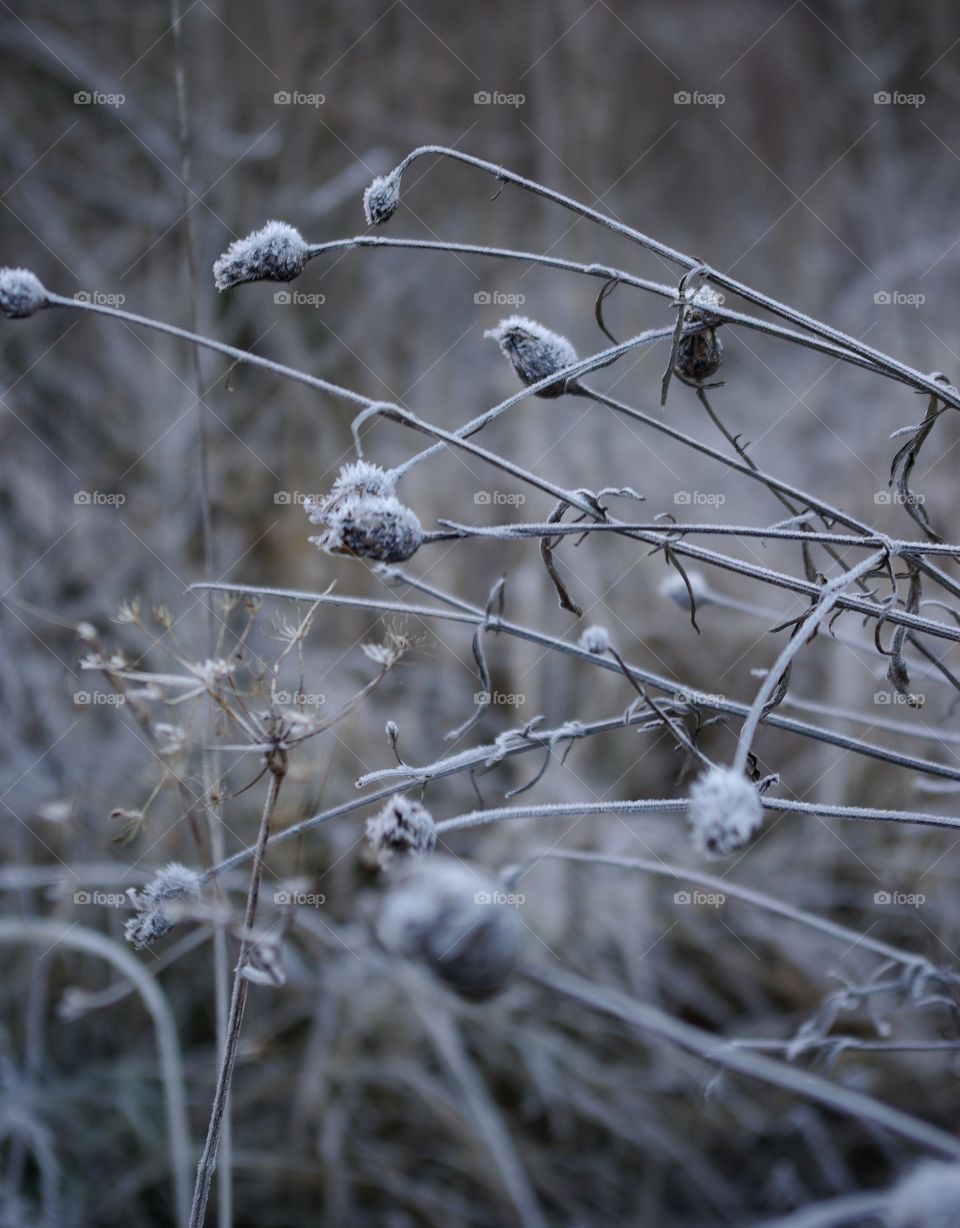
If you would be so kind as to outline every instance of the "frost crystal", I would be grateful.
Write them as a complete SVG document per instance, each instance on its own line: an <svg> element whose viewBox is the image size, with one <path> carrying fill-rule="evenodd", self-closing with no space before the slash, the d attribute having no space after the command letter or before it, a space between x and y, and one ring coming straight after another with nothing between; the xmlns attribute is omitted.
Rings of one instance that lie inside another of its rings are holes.
<svg viewBox="0 0 960 1228"><path fill-rule="evenodd" d="M697 851L706 856L721 857L728 856L748 845L760 830L763 820L763 810L759 794L755 786L739 772L727 767L712 767L695 781L690 789L688 819L692 840Z"/></svg>
<svg viewBox="0 0 960 1228"><path fill-rule="evenodd" d="M298 276L305 265L309 252L309 247L297 229L283 222L272 220L259 230L233 242L214 264L213 269L218 290L223 290L245 282L260 280L287 282Z"/></svg>
<svg viewBox="0 0 960 1228"><path fill-rule="evenodd" d="M521 381L529 386L576 363L577 355L573 346L566 338L525 317L515 316L502 320L495 329L488 330L483 335L497 341L503 354L509 359ZM549 398L559 397L566 391L565 382L559 382L540 390L536 395Z"/></svg>
<svg viewBox="0 0 960 1228"><path fill-rule="evenodd" d="M891 1228L955 1228L960 1221L960 1165L931 1161L923 1164L897 1185L888 1207L888 1221Z"/></svg>
<svg viewBox="0 0 960 1228"><path fill-rule="evenodd" d="M607 628L601 625L593 625L585 629L578 640L578 646L584 651L597 655L603 655L610 647L610 637Z"/></svg>
<svg viewBox="0 0 960 1228"><path fill-rule="evenodd" d="M126 939L138 949L143 949L171 930L180 918L178 914L184 905L199 899L201 884L200 875L179 863L171 862L160 870L141 892L130 890L129 895L138 915L126 922L124 929Z"/></svg>
<svg viewBox="0 0 960 1228"><path fill-rule="evenodd" d="M48 298L47 292L35 274L25 268L0 268L0 315L14 319L27 317L46 305Z"/></svg>
<svg viewBox="0 0 960 1228"><path fill-rule="evenodd" d="M380 225L388 221L395 211L399 202L400 192L400 174L395 170L388 175L375 178L365 190L363 198L363 207L368 225Z"/></svg>
<svg viewBox="0 0 960 1228"><path fill-rule="evenodd" d="M436 831L432 816L421 804L401 796L396 796L388 800L382 810L366 821L366 835L376 853L378 862L384 868L390 866L398 855L411 854L417 855L432 852L436 845Z"/></svg>
<svg viewBox="0 0 960 1228"><path fill-rule="evenodd" d="M495 882L458 860L446 857L434 857L415 865L393 885L386 897L377 930L381 942L390 952L424 962L439 979L464 997L479 1000L495 995L506 983L515 965L519 948L520 922L517 912L503 900Z"/></svg>

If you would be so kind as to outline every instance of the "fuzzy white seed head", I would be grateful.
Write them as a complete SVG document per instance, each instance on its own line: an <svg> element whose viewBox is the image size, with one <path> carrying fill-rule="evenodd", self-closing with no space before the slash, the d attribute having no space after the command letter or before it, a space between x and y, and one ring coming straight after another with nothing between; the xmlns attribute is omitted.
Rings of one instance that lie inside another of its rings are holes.
<svg viewBox="0 0 960 1228"><path fill-rule="evenodd" d="M378 813L366 821L366 834L381 868L388 868L398 856L420 855L434 851L437 839L434 820L427 809L416 801L402 796L394 796Z"/></svg>
<svg viewBox="0 0 960 1228"><path fill-rule="evenodd" d="M342 467L331 489L328 501L334 501L346 496L357 495L373 495L385 497L393 494L395 487L395 474L375 464L360 460Z"/></svg>
<svg viewBox="0 0 960 1228"><path fill-rule="evenodd" d="M577 355L573 345L564 337L525 317L513 316L501 321L496 328L486 331L483 336L494 339L498 343L503 354L509 359L521 381L529 386L576 363ZM540 390L536 395L548 398L560 397L566 390L564 381Z"/></svg>
<svg viewBox="0 0 960 1228"><path fill-rule="evenodd" d="M581 635L578 641L578 646L583 650L596 655L601 655L608 651L611 645L610 635L606 627L598 624L587 627Z"/></svg>
<svg viewBox="0 0 960 1228"><path fill-rule="evenodd" d="M691 785L689 796L688 823L695 848L703 855L716 858L729 856L747 846L759 832L763 821L763 808L757 788L741 772L725 767L711 767Z"/></svg>
<svg viewBox="0 0 960 1228"><path fill-rule="evenodd" d="M152 880L139 892L131 890L129 894L137 915L125 923L125 938L139 950L148 946L171 930L180 918L181 911L200 898L201 880L197 873L179 863L171 862L160 870Z"/></svg>
<svg viewBox="0 0 960 1228"><path fill-rule="evenodd" d="M888 1223L891 1228L955 1228L960 1222L960 1165L930 1161L919 1166L913 1173L898 1184L888 1206Z"/></svg>
<svg viewBox="0 0 960 1228"><path fill-rule="evenodd" d="M395 169L387 175L375 178L364 192L363 205L366 220L369 225L380 225L388 221L395 211L399 202L401 176Z"/></svg>
<svg viewBox="0 0 960 1228"><path fill-rule="evenodd" d="M221 291L245 282L260 280L287 282L298 276L303 269L310 249L297 228L274 219L260 229L232 243L213 265L217 289Z"/></svg>
<svg viewBox="0 0 960 1228"><path fill-rule="evenodd" d="M422 962L441 980L461 996L477 1000L490 997L504 987L515 966L519 949L520 921L516 910L498 899L498 887L490 878L459 860L440 856L415 864L393 884L386 896L377 927L379 940L390 952Z"/></svg>
<svg viewBox="0 0 960 1228"><path fill-rule="evenodd" d="M48 294L41 282L30 270L6 267L0 270L0 315L13 319L26 318L45 306L48 300Z"/></svg>
<svg viewBox="0 0 960 1228"><path fill-rule="evenodd" d="M422 527L414 512L393 496L360 495L346 497L332 504L312 505L307 509L311 522L323 525L323 531L310 541L327 553L359 556L386 563L402 562L412 557L422 543L424 535Z"/></svg>
<svg viewBox="0 0 960 1228"><path fill-rule="evenodd" d="M686 610L691 608L690 595L682 576L676 571L672 569L661 583L659 589L660 594ZM696 570L687 570L686 574L698 608L711 602L711 593L704 574Z"/></svg>

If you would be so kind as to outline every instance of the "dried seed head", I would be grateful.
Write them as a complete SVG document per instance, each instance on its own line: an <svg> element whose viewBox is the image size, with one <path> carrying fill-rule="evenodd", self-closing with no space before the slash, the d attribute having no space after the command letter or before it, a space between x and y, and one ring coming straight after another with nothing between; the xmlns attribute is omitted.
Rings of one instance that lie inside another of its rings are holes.
<svg viewBox="0 0 960 1228"><path fill-rule="evenodd" d="M307 510L311 520L324 526L321 534L309 540L319 548L331 554L349 554L388 563L402 562L410 558L423 542L423 528L413 511L392 496L361 495L345 497L332 506L313 506Z"/></svg>
<svg viewBox="0 0 960 1228"><path fill-rule="evenodd" d="M913 1173L898 1184L893 1193L887 1211L890 1228L955 1228L960 1221L960 1165L930 1161L919 1166Z"/></svg>
<svg viewBox="0 0 960 1228"><path fill-rule="evenodd" d="M685 325L704 324L703 331L681 338L673 371L681 378L694 383L699 383L715 374L722 360L723 346L713 326L717 323L717 316L710 310L720 304L722 298L708 285L704 284L695 289L687 289L685 297L690 305L684 308L683 317Z"/></svg>
<svg viewBox="0 0 960 1228"><path fill-rule="evenodd" d="M388 496L394 494L395 482L395 474L375 464L360 460L342 467L331 489L328 501L333 501L348 495L367 495Z"/></svg>
<svg viewBox="0 0 960 1228"><path fill-rule="evenodd" d="M603 655L610 647L611 641L607 628L601 625L593 625L585 629L578 640L578 647L592 654Z"/></svg>
<svg viewBox="0 0 960 1228"><path fill-rule="evenodd" d="M233 242L214 264L213 270L218 290L223 290L245 282L264 280L287 282L298 276L305 265L309 252L309 247L297 229L283 222L272 220L259 230Z"/></svg>
<svg viewBox="0 0 960 1228"><path fill-rule="evenodd" d="M165 934L178 922L180 910L199 899L201 884L200 875L179 863L171 862L160 870L141 892L130 890L129 895L138 915L126 922L124 930L126 939L138 949L146 947Z"/></svg>
<svg viewBox="0 0 960 1228"><path fill-rule="evenodd" d="M763 821L763 809L757 788L740 772L727 767L710 767L692 784L689 795L688 823L695 848L703 855L711 857L725 857L747 846L759 832Z"/></svg>
<svg viewBox="0 0 960 1228"><path fill-rule="evenodd" d="M500 321L496 328L486 331L483 336L496 340L503 354L509 359L521 381L529 386L576 363L577 355L573 346L566 338L525 317L513 316ZM564 381L543 388L536 395L549 398L562 396L566 390Z"/></svg>
<svg viewBox="0 0 960 1228"><path fill-rule="evenodd" d="M676 570L672 570L661 583L659 590L662 596L666 597L685 610L691 609L690 595L682 577ZM696 570L688 570L686 574L698 608L711 602L712 595L703 572Z"/></svg>
<svg viewBox="0 0 960 1228"><path fill-rule="evenodd" d="M369 225L380 225L388 221L395 211L399 202L401 177L399 171L395 170L386 175L375 178L364 192L363 204L366 220Z"/></svg>
<svg viewBox="0 0 960 1228"><path fill-rule="evenodd" d="M5 267L0 270L0 315L7 318L16 319L28 317L48 303L48 293L35 274L26 269Z"/></svg>
<svg viewBox="0 0 960 1228"><path fill-rule="evenodd" d="M432 852L436 845L436 831L434 821L428 810L416 801L399 795L389 799L383 809L366 821L366 833L380 866L385 869L394 862L397 856L416 855Z"/></svg>
<svg viewBox="0 0 960 1228"><path fill-rule="evenodd" d="M520 923L517 911L500 901L496 884L485 875L450 857L433 857L411 867L388 891L378 922L378 937L388 951L425 963L436 976L463 997L478 1000L488 998L504 987L514 969L519 949Z"/></svg>

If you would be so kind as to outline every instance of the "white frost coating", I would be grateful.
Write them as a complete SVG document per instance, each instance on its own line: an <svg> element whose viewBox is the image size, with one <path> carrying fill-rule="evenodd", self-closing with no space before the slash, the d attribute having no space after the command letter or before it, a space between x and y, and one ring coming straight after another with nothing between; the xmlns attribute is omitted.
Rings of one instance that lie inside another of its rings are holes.
<svg viewBox="0 0 960 1228"><path fill-rule="evenodd" d="M895 1188L888 1210L889 1228L956 1228L960 1221L960 1165L931 1161L921 1165Z"/></svg>
<svg viewBox="0 0 960 1228"><path fill-rule="evenodd" d="M375 852L380 866L387 869L399 855L419 855L432 852L436 845L436 830L434 821L428 810L416 801L399 795L389 799L383 808L366 822L366 834Z"/></svg>
<svg viewBox="0 0 960 1228"><path fill-rule="evenodd" d="M692 840L698 852L709 857L725 857L747 846L759 832L763 821L763 808L757 788L741 773L726 767L712 767L695 781L690 788L688 818Z"/></svg>
<svg viewBox="0 0 960 1228"><path fill-rule="evenodd" d="M48 298L47 292L35 274L26 269L5 267L0 270L0 315L9 318L26 318L44 306Z"/></svg>
<svg viewBox="0 0 960 1228"><path fill-rule="evenodd" d="M523 383L529 386L576 363L577 355L573 345L564 337L525 317L514 316L503 319L494 329L485 331L484 336L495 340ZM551 398L563 395L565 389L562 382L540 390L536 395Z"/></svg>
<svg viewBox="0 0 960 1228"><path fill-rule="evenodd" d="M315 504L308 508L308 515L313 523L323 524L323 532L309 540L327 553L354 555L388 563L403 562L411 557L423 542L423 529L414 512L392 496L361 495L348 497L331 506L326 503L319 507Z"/></svg>
<svg viewBox="0 0 960 1228"><path fill-rule="evenodd" d="M258 280L289 281L298 276L305 265L309 252L309 247L297 229L280 221L272 220L259 230L233 242L214 264L213 270L218 290L223 290L245 282Z"/></svg>
<svg viewBox="0 0 960 1228"><path fill-rule="evenodd" d="M129 895L138 915L126 922L124 929L126 939L138 949L143 949L173 928L179 918L178 913L181 902L188 904L199 899L201 884L200 875L179 863L171 862L160 870L141 892L130 890Z"/></svg>
<svg viewBox="0 0 960 1228"><path fill-rule="evenodd" d="M578 647L592 654L601 655L610 648L610 636L606 627L598 624L585 628L578 641Z"/></svg>
<svg viewBox="0 0 960 1228"><path fill-rule="evenodd" d="M400 192L400 174L395 170L388 175L375 178L364 192L363 207L367 223L371 225L380 225L388 221L395 211L399 202Z"/></svg>

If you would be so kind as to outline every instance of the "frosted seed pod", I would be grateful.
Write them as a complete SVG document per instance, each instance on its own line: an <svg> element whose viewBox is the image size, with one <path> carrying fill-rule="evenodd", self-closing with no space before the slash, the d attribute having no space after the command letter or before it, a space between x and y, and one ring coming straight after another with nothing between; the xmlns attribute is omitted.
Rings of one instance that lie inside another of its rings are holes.
<svg viewBox="0 0 960 1228"><path fill-rule="evenodd" d="M610 647L611 643L608 630L603 625L594 625L586 628L581 635L578 641L578 646L583 650L596 655L603 655Z"/></svg>
<svg viewBox="0 0 960 1228"><path fill-rule="evenodd" d="M366 834L381 867L386 868L393 864L398 856L420 855L434 851L437 839L434 820L427 809L419 802L398 795L389 799L384 807L366 822Z"/></svg>
<svg viewBox="0 0 960 1228"><path fill-rule="evenodd" d="M261 280L288 282L297 277L303 269L309 254L309 247L297 229L283 222L272 220L259 230L233 242L214 264L213 269L217 290L222 290L247 282Z"/></svg>
<svg viewBox="0 0 960 1228"><path fill-rule="evenodd" d="M21 268L4 267L0 271L0 315L13 319L26 318L45 306L48 300L48 293L40 281L31 271Z"/></svg>
<svg viewBox="0 0 960 1228"><path fill-rule="evenodd" d="M486 999L504 988L517 962L521 926L517 911L501 900L496 883L484 874L453 858L436 856L415 865L392 885L386 896L377 926L378 938L388 951L425 964L433 974L461 996L476 1000Z"/></svg>
<svg viewBox="0 0 960 1228"><path fill-rule="evenodd" d="M672 569L659 586L660 594L686 610L691 609L690 595L682 576L676 571ZM691 570L686 573L698 608L711 602L711 594L706 579L701 571Z"/></svg>
<svg viewBox="0 0 960 1228"><path fill-rule="evenodd" d="M690 305L683 309L684 325L701 324L705 326L700 332L683 337L680 341L673 371L681 378L698 384L716 373L722 360L723 347L714 327L718 319L710 310L720 304L719 295L709 286L705 284L694 290L688 290L685 296Z"/></svg>
<svg viewBox="0 0 960 1228"><path fill-rule="evenodd" d="M129 894L137 915L126 922L124 929L125 938L139 950L148 946L171 930L180 918L182 910L199 899L201 886L200 875L179 863L171 862L160 870L141 892L131 890Z"/></svg>
<svg viewBox="0 0 960 1228"><path fill-rule="evenodd" d="M311 520L324 526L322 533L309 540L327 553L353 555L387 563L402 562L412 557L422 543L424 534L419 520L412 511L393 496L364 495L347 497L328 510L324 507L308 509Z"/></svg>
<svg viewBox="0 0 960 1228"><path fill-rule="evenodd" d="M400 194L400 173L395 169L387 175L376 177L365 190L363 198L363 206L366 219L369 225L381 225L390 219L398 206Z"/></svg>
<svg viewBox="0 0 960 1228"><path fill-rule="evenodd" d="M746 847L756 836L762 827L763 809L758 789L741 773L728 767L719 766L710 768L692 784L689 794L688 822L693 843L698 852L708 857L726 857Z"/></svg>
<svg viewBox="0 0 960 1228"><path fill-rule="evenodd" d="M523 384L529 386L576 363L577 355L573 345L564 337L525 317L513 316L503 320L493 329L485 331L484 336L495 340L503 353L509 360ZM540 397L555 398L565 394L565 380L543 388L535 394Z"/></svg>

